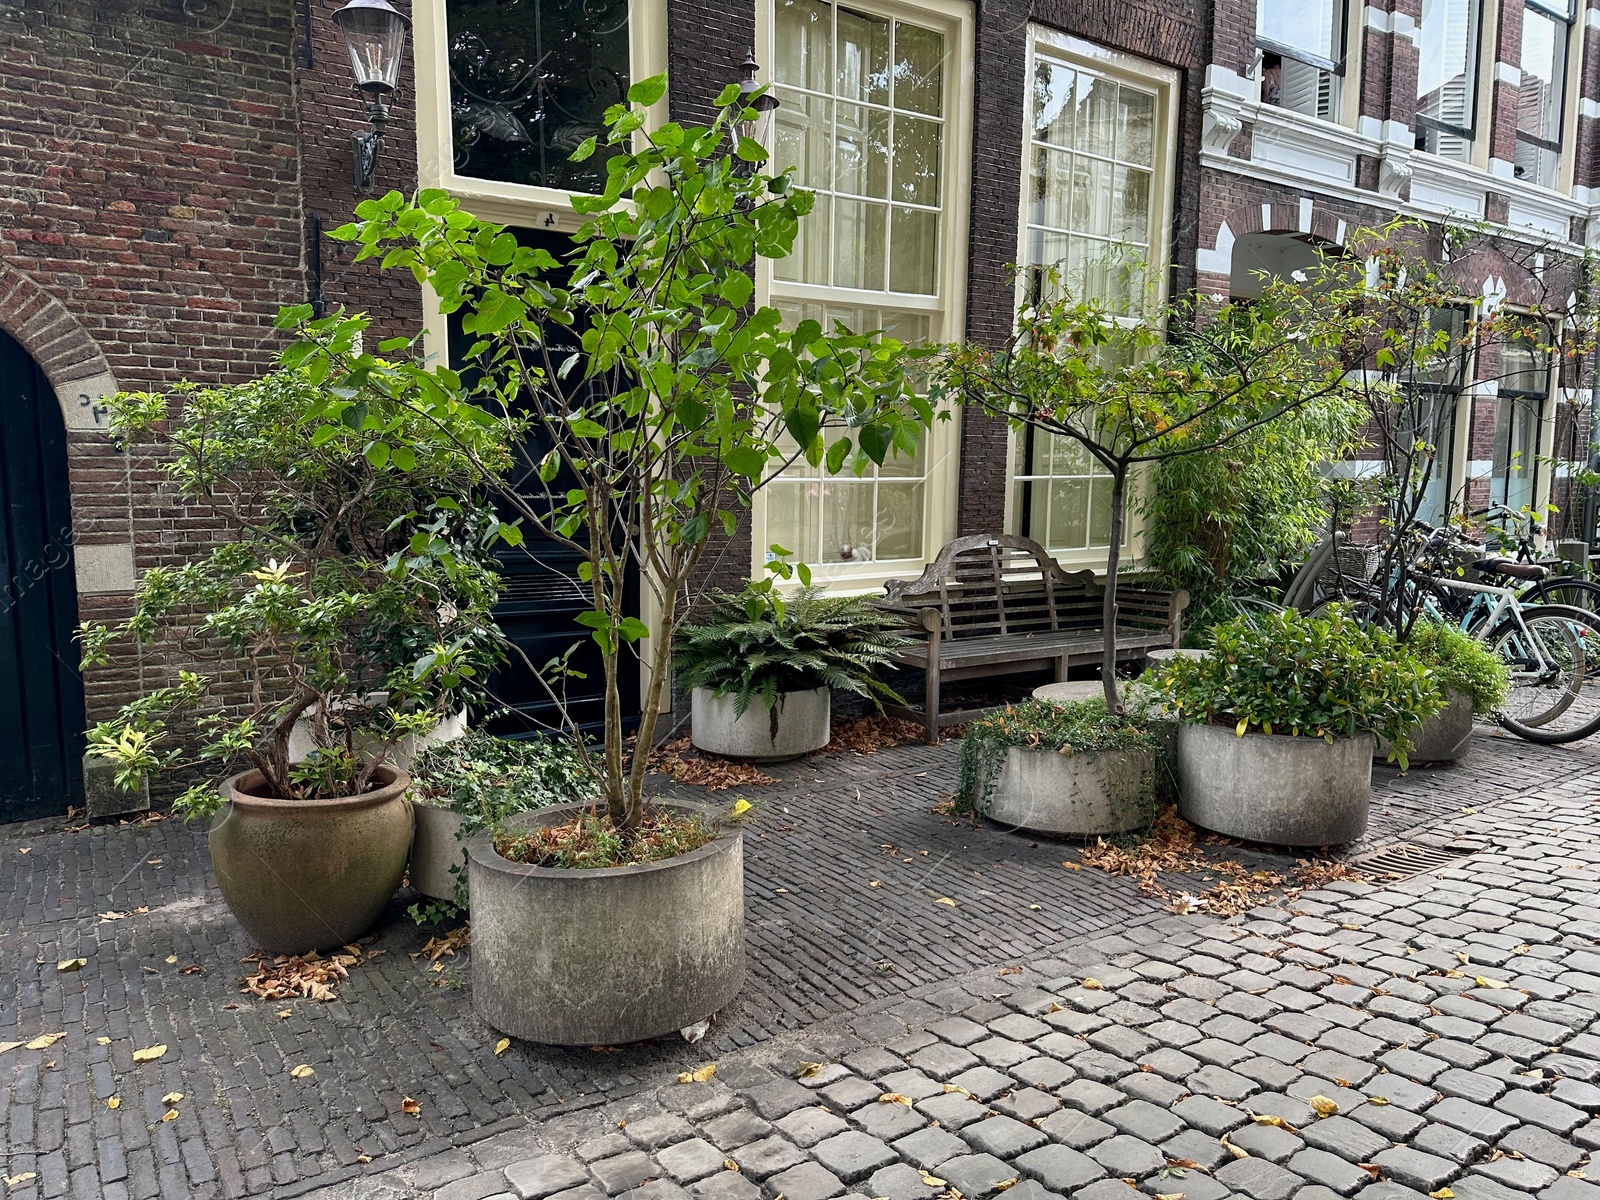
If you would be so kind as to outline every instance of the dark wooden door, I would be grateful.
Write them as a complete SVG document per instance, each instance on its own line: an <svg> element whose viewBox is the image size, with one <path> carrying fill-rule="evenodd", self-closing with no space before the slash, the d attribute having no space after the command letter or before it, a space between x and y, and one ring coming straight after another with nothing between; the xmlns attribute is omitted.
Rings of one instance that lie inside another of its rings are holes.
<svg viewBox="0 0 1600 1200"><path fill-rule="evenodd" d="M84 706L74 634L77 610L64 422L52 387L32 359L14 339L0 331L0 821L12 821L63 812L69 805L81 803Z"/></svg>
<svg viewBox="0 0 1600 1200"><path fill-rule="evenodd" d="M521 548L503 548L498 556L503 592L494 616L516 649L510 662L496 674L489 688L505 710L487 722L487 730L509 737L562 726L562 719L552 689L561 697L573 719L585 732L598 735L604 730L604 676L600 650L576 617L593 607L577 573L583 554L554 540L541 538L524 524L526 542ZM640 698L638 659L632 650L624 648L619 669L619 691L625 719L636 727ZM512 229L522 244L541 248L564 260L572 252L572 240L564 234L525 229ZM516 470L539 488L535 469L550 447L536 432L519 450ZM553 357L559 362L580 346L581 329L548 330ZM538 673L552 660L560 658L571 648L571 676L541 683ZM470 343L455 316L450 321L450 357L458 365ZM638 614L638 582L636 569L627 582L633 616ZM573 372L572 394L586 386ZM569 485L559 478L551 485L559 490Z"/></svg>

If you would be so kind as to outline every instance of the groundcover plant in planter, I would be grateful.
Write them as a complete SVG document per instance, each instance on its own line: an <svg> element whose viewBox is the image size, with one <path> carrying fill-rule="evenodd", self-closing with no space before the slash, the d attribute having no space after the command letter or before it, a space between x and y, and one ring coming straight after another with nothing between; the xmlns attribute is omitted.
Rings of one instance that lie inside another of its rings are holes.
<svg viewBox="0 0 1600 1200"><path fill-rule="evenodd" d="M1124 702L1128 711L1113 715L1099 698L1064 704L1034 701L1014 706L970 724L961 747L958 805L996 822L1034 833L1087 837L1127 832L1147 826L1155 815L1159 740L1143 721L1143 691L1134 690Z"/></svg>
<svg viewBox="0 0 1600 1200"><path fill-rule="evenodd" d="M828 596L810 585L785 598L770 579L751 583L738 596L721 593L712 596L706 617L680 629L673 662L684 685L692 690L692 741L698 749L727 757L760 760L791 758L822 748L829 742L832 688L878 702L899 697L874 676L909 640L895 631L904 624L860 596Z"/></svg>
<svg viewBox="0 0 1600 1200"><path fill-rule="evenodd" d="M508 739L473 730L454 741L428 749L413 763L411 798L417 825L409 865L409 882L425 897L464 909L468 904L465 841L485 830L495 828L517 813L594 797L594 776L571 742L552 737Z"/></svg>
<svg viewBox="0 0 1600 1200"><path fill-rule="evenodd" d="M181 771L198 778L173 804L179 816L212 820L209 841L213 869L230 908L255 943L271 953L302 953L344 944L366 932L401 882L413 828L408 775L388 762L395 745L429 731L477 697L479 682L503 657L503 641L489 614L499 586L485 553L499 520L464 502L482 474L428 423L391 403L353 406L292 368L248 384L167 396L125 393L107 401L114 433L128 448L153 437L165 442L167 473L181 500L224 516L230 532L208 552L179 566L149 568L135 591L132 616L118 625L83 627L84 662L107 664L136 645L163 642L193 665L88 732L90 749L116 763L118 784L132 788L154 771ZM394 422L382 453L375 451L365 421ZM313 747L298 761L289 752L297 723Z"/></svg>
<svg viewBox="0 0 1600 1200"><path fill-rule="evenodd" d="M1389 634L1364 627L1342 611L1317 620L1290 611L1231 620L1213 627L1207 658L1175 658L1149 675L1158 703L1178 717L1177 762L1180 816L1205 829L1250 841L1295 846L1339 845L1359 837L1366 829L1375 735L1391 743L1390 755L1405 767L1414 731L1445 703L1427 669Z"/></svg>
<svg viewBox="0 0 1600 1200"><path fill-rule="evenodd" d="M646 796L647 761L670 672L673 637L703 580L706 549L734 533L758 490L798 457L831 474L913 454L934 410L909 376L903 347L889 338L801 321L790 329L778 309L753 303L755 258L784 258L815 197L760 167L767 153L738 129L758 115L734 84L718 96L712 123L645 128L648 111L666 92L664 75L638 81L607 115L605 192L571 201L583 222L566 257L519 244L514 233L471 215L440 190L366 200L336 237L356 243L358 260L378 259L430 286L445 314L461 313L466 374L423 361L382 362L352 343L342 313L316 319L303 307L284 316L301 324L300 361L353 396L405 396L438 428L465 444L490 429L504 446L542 447L511 470L486 470L496 501L526 526L572 550L589 608L577 618L597 644L603 666L603 747L594 755L566 722L580 753L593 760L600 805L550 809L508 820L505 833L552 829L553 855L486 834L468 842L474 1005L486 1021L509 1034L552 1043L617 1044L696 1026L737 994L744 972L742 838ZM636 735L627 731L619 678L646 666ZM587 853L594 841L620 843L617 857ZM559 705L560 664L543 673ZM598 148L592 137L574 155L586 159ZM552 348L571 337L580 345L570 353ZM636 616L642 590L650 625Z"/></svg>
<svg viewBox="0 0 1600 1200"><path fill-rule="evenodd" d="M1444 699L1444 707L1424 721L1412 736L1412 747L1408 757L1410 763L1443 763L1453 761L1466 752L1472 736L1474 717L1491 717L1506 700L1510 688L1509 668L1483 645L1454 627L1430 618L1420 618L1410 627L1404 643L1407 651L1428 669ZM1376 754L1386 757L1389 747L1380 739Z"/></svg>

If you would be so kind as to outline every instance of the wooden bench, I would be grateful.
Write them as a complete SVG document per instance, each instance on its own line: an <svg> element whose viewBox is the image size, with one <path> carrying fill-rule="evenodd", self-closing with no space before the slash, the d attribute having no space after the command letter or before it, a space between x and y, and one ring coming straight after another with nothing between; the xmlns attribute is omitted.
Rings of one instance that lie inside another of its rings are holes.
<svg viewBox="0 0 1600 1200"><path fill-rule="evenodd" d="M940 713L941 688L945 682L1053 669L1056 681L1064 680L1070 666L1100 662L1104 653L1103 590L1091 571L1066 572L1038 542L1016 535L978 535L953 539L916 581L890 580L880 607L906 616L918 641L897 656L896 663L924 671L927 695L922 710L893 706L895 714L924 724L928 743L936 742L940 727L962 723L991 709ZM1120 581L1115 642L1118 661L1141 661L1151 649L1178 646L1188 594L1133 581Z"/></svg>

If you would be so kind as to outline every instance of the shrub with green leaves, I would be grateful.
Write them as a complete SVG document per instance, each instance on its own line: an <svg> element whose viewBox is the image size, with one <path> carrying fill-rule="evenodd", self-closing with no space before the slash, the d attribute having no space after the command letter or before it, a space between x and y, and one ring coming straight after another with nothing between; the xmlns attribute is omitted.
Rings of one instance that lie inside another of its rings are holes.
<svg viewBox="0 0 1600 1200"><path fill-rule="evenodd" d="M1442 692L1459 691L1471 696L1475 715L1490 716L1506 701L1510 687L1509 667L1480 643L1453 626L1431 619L1422 619L1413 626L1406 640L1406 647L1435 677Z"/></svg>
<svg viewBox="0 0 1600 1200"><path fill-rule="evenodd" d="M809 585L784 598L769 580L750 584L739 594L713 594L706 618L680 628L675 644L674 665L686 687L709 687L717 696L734 695L736 715L742 716L756 699L772 710L780 693L812 690L825 685L879 703L900 698L874 674L910 642L901 632L903 621L875 607L867 597L829 595Z"/></svg>
<svg viewBox="0 0 1600 1200"><path fill-rule="evenodd" d="M1412 733L1445 704L1435 676L1391 634L1366 627L1340 610L1318 620L1289 610L1223 622L1213 628L1206 658L1175 658L1150 674L1159 703L1186 722L1232 725L1241 737L1248 732L1333 739L1371 732L1391 742L1390 757L1406 768Z"/></svg>
<svg viewBox="0 0 1600 1200"><path fill-rule="evenodd" d="M1125 712L1117 714L1110 713L1101 697L1064 704L1032 700L1012 706L971 723L961 744L956 807L962 811L981 813L998 779L1008 751L1013 748L1038 749L1067 755L1112 750L1159 750L1161 741L1148 727L1148 709L1142 689L1130 689L1125 699Z"/></svg>

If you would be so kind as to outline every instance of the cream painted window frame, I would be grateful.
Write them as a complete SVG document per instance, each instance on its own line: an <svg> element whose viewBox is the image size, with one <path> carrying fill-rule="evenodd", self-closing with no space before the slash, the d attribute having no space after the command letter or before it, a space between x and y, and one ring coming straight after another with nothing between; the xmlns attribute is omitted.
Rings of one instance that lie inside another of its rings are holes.
<svg viewBox="0 0 1600 1200"><path fill-rule="evenodd" d="M815 285L776 280L770 260L758 261L757 296L759 304L793 301L894 309L927 314L938 323L938 341L959 341L965 333L973 124L975 17L972 0L839 0L853 9L942 29L947 39L945 84L946 104L941 191L944 201L938 293L933 297ZM940 421L925 435L924 451L928 456L924 503L924 555L920 560L812 565L813 582L841 594L873 592L891 578L915 577L955 534L959 485L959 419ZM752 503L750 576L758 579L767 576L767 497L765 487L757 492ZM775 62L773 0L757 0L757 59L764 64Z"/></svg>
<svg viewBox="0 0 1600 1200"><path fill-rule="evenodd" d="M1158 111L1153 126L1155 142L1151 196L1151 233L1147 257L1156 285L1150 300L1158 307L1168 302L1179 131L1179 71L1040 25L1030 25L1023 101L1022 144L1017 263L1026 262L1028 231L1028 182L1034 145L1032 126L1032 87L1040 52L1067 65L1087 68L1156 92ZM1151 481L1149 469L1133 471L1126 506L1126 525L1122 569L1139 569L1144 555L1144 529L1138 500ZM1020 514L1015 513L1017 431L1009 433L1006 456L1005 530L1013 530ZM1088 547L1054 556L1065 569L1104 570L1108 548Z"/></svg>
<svg viewBox="0 0 1600 1200"><path fill-rule="evenodd" d="M1331 125L1355 129L1361 116L1360 101L1364 55L1365 20L1367 8L1367 0L1347 0L1344 35L1346 49L1345 68L1339 87L1338 118L1332 121L1295 112L1296 117ZM1254 86L1253 95L1259 100L1262 72L1263 50L1256 46L1248 75ZM1271 111L1287 111L1267 105L1263 102L1262 107ZM1252 23L1250 43L1254 45L1255 30Z"/></svg>

